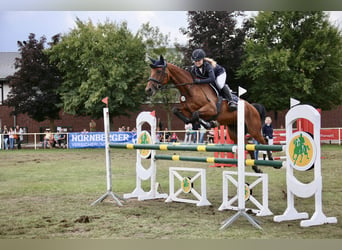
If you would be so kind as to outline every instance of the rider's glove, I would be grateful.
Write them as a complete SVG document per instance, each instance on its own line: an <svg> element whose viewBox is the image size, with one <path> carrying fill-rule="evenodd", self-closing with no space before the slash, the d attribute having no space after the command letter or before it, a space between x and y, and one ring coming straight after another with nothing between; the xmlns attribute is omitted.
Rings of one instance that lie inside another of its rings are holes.
<svg viewBox="0 0 342 250"><path fill-rule="evenodd" d="M200 79L196 79L198 78L194 79L194 83L200 83Z"/></svg>

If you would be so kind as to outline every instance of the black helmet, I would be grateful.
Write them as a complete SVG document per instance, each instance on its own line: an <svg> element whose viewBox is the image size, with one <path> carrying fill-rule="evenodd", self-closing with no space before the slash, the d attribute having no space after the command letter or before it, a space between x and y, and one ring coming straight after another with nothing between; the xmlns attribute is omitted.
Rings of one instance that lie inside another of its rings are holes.
<svg viewBox="0 0 342 250"><path fill-rule="evenodd" d="M205 52L201 49L195 49L192 54L192 57L191 57L193 61L198 61L202 59L206 56Z"/></svg>

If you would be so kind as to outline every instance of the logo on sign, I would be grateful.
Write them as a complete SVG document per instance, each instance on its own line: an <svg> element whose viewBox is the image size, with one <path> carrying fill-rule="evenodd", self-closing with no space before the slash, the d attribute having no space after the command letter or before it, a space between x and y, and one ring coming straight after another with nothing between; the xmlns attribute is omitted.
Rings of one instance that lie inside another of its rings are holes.
<svg viewBox="0 0 342 250"><path fill-rule="evenodd" d="M152 144L152 140L150 134L146 131L142 131L140 135L138 137L137 144ZM140 149L139 152L141 157L146 159L147 158L150 156L151 152L151 150L147 149Z"/></svg>
<svg viewBox="0 0 342 250"><path fill-rule="evenodd" d="M298 131L298 132L293 133L288 145L288 159L293 167L294 168L300 171L305 171L311 168L315 160L316 156L316 151L315 144L311 135L307 133L302 131Z"/></svg>
<svg viewBox="0 0 342 250"><path fill-rule="evenodd" d="M191 178L189 177L184 177L182 180L181 184L182 190L184 193L188 193L191 192L192 187Z"/></svg>

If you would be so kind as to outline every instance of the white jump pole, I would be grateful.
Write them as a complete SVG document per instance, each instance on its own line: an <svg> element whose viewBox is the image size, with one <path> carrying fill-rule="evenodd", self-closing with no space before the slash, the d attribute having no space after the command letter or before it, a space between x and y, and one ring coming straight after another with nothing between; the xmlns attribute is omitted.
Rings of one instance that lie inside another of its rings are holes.
<svg viewBox="0 0 342 250"><path fill-rule="evenodd" d="M104 108L103 109L104 124L105 136L105 142L106 162L106 170L107 188L107 192L90 205L94 205L102 201L109 196L113 198L119 206L122 206L122 204L119 199L120 199L117 195L112 192L112 178L111 165L110 146L109 148L110 140L110 134L109 111L108 107Z"/></svg>
<svg viewBox="0 0 342 250"><path fill-rule="evenodd" d="M259 222L250 215L246 213L245 202L245 104L244 100L240 99L240 96L247 92L244 88L239 87L238 93L239 97L237 113L237 120L238 136L237 140L238 144L238 212L230 218L222 222L222 225L220 229L224 229L234 222L238 217L242 216L246 217L249 222L253 225L259 229L262 229Z"/></svg>

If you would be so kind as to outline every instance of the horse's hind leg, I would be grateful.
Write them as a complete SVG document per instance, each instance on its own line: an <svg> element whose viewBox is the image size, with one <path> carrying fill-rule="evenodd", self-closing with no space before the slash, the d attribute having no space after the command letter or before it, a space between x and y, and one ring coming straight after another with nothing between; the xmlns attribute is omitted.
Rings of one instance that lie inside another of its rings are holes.
<svg viewBox="0 0 342 250"><path fill-rule="evenodd" d="M255 173L263 173L263 172L258 166L254 165L253 164L252 169L253 169ZM254 151L249 151L249 152L251 159L255 160L255 156Z"/></svg>
<svg viewBox="0 0 342 250"><path fill-rule="evenodd" d="M234 143L237 143L237 126L235 125L228 125L227 128L228 126L228 131L230 139L234 141ZM254 165L253 164L252 169L253 169L255 173L263 173L261 169L258 166ZM255 156L254 151L249 151L249 152L251 159L255 160Z"/></svg>

